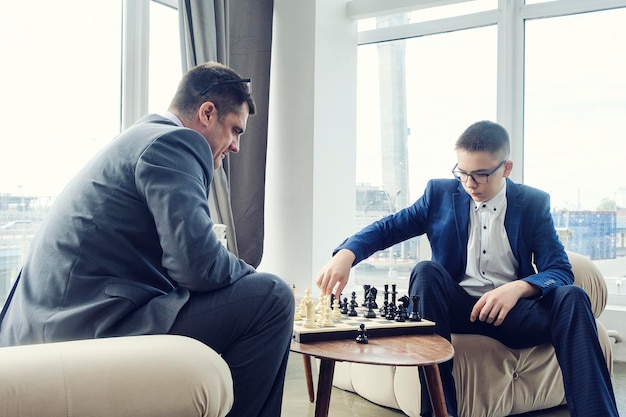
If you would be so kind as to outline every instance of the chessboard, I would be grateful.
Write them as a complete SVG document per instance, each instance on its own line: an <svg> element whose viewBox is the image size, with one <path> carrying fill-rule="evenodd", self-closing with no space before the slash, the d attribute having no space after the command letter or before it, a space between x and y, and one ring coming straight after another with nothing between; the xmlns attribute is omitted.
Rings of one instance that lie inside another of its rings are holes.
<svg viewBox="0 0 626 417"><path fill-rule="evenodd" d="M368 309L363 307L357 307L357 316L350 316L342 314L341 318L333 319L333 326L326 327L304 328L304 320L294 321L293 334L293 340L302 343L307 343L321 341L348 339L355 339L359 333L361 324L364 324L368 338L388 336L413 335L420 334L434 334L434 322L423 319L419 321L412 321L408 320L401 322L394 320L389 320L384 317L376 310L376 318L366 318L364 316Z"/></svg>

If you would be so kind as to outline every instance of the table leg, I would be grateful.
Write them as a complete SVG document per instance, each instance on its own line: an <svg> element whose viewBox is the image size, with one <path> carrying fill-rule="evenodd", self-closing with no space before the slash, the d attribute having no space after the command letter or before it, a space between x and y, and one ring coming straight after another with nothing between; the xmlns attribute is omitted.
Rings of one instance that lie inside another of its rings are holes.
<svg viewBox="0 0 626 417"><path fill-rule="evenodd" d="M424 373L427 387L431 401L431 403L435 417L448 417L442 383L438 365L433 365L423 366Z"/></svg>
<svg viewBox="0 0 626 417"><path fill-rule="evenodd" d="M330 359L320 358L320 366L318 378L318 388L316 405L315 410L315 417L327 417L329 410L330 400L332 389L332 384L334 373L335 361Z"/></svg>
<svg viewBox="0 0 626 417"><path fill-rule="evenodd" d="M311 362L311 356L304 354L303 357L305 376L306 384L310 402L315 402L315 396L313 384L313 380Z"/></svg>

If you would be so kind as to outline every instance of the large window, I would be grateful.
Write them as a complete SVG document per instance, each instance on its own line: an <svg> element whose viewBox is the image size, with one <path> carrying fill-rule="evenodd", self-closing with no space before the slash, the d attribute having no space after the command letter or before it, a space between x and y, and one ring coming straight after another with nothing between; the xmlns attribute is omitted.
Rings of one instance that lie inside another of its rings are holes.
<svg viewBox="0 0 626 417"><path fill-rule="evenodd" d="M626 276L626 248L624 244L626 229L626 177L622 174L626 155L626 81L626 56L620 52L626 44L626 8L544 19L532 20L526 22L524 149L524 182L550 192L555 219L567 248L591 257L605 274L612 294L626 294L618 283L620 278Z"/></svg>
<svg viewBox="0 0 626 417"><path fill-rule="evenodd" d="M455 162L454 141L459 132L473 121L481 119L494 119L496 115L496 56L497 34L495 26L389 42L360 46L358 51L357 132L357 228L408 205L421 195L429 178L449 176ZM408 279L408 273L418 260L429 255L422 253L427 247L415 239L378 253L359 265L355 272L356 281L371 284L381 281ZM404 14L383 19L405 19Z"/></svg>
<svg viewBox="0 0 626 417"><path fill-rule="evenodd" d="M356 228L409 204L421 195L426 181L434 177L450 177L450 170L455 161L453 145L459 134L472 122L483 119L495 120L509 127L515 144L512 155L518 180L551 192L554 218L565 247L593 258L607 278L610 292L617 295L621 289L621 277L626 277L626 182L621 174L626 147L626 123L622 116L626 110L626 60L620 51L626 42L626 1L620 8L613 2L589 1L535 1L501 0L495 1L460 1L445 7L428 8L416 1L415 10L391 16L383 10L368 10L366 14L379 13L379 18L363 18L359 23L357 135L357 197ZM357 283L376 283L377 279L404 285L411 267L419 260L430 257L427 243L416 240L376 254L361 264L355 273Z"/></svg>
<svg viewBox="0 0 626 417"><path fill-rule="evenodd" d="M124 72L122 55L124 10L122 1L68 0L64 1L32 0L27 2L6 2L0 15L0 55L3 59L0 87L2 98L0 105L0 120L3 126L0 143L0 304L4 299L21 263L32 237L50 205L71 177L96 153L120 132L122 117L122 76ZM171 95L181 74L177 11L160 1L149 8L152 19L153 36L160 47L150 48L150 77L154 80L150 85L150 104L157 111L166 110ZM139 30L140 25L128 22L128 30ZM132 51L136 55L147 54L148 50Z"/></svg>

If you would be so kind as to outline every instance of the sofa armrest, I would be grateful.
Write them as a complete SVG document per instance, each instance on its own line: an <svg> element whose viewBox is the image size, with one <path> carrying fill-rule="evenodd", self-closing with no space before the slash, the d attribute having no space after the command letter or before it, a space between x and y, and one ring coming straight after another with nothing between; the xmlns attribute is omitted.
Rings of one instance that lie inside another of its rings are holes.
<svg viewBox="0 0 626 417"><path fill-rule="evenodd" d="M594 316L598 318L604 310L607 302L608 292L605 280L597 266L587 257L571 251L566 251L571 264L575 280L574 284L580 286L589 295Z"/></svg>
<svg viewBox="0 0 626 417"><path fill-rule="evenodd" d="M203 416L224 417L232 407L234 396L230 371L224 360L214 351L202 343L187 337L167 335L153 335L99 339L21 346L0 348L0 415L28 417L52 416L139 417Z"/></svg>

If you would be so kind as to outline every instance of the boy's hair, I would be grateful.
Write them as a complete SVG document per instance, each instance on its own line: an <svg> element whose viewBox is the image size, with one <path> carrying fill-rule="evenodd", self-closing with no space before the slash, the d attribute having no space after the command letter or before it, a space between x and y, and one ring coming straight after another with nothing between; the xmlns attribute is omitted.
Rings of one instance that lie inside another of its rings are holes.
<svg viewBox="0 0 626 417"><path fill-rule="evenodd" d="M503 127L496 123L487 120L477 122L468 127L461 135L456 142L455 146L455 150L464 150L470 152L487 152L499 159L503 160L508 158L510 154L510 142L508 133Z"/></svg>
<svg viewBox="0 0 626 417"><path fill-rule="evenodd" d="M194 114L203 103L209 101L213 103L217 109L219 121L223 119L228 113L239 113L244 102L248 104L250 116L255 113L255 103L250 93L249 80L244 80L234 71L228 67L216 62L208 62L192 68L184 75L171 102L169 109L175 110L184 118L192 118Z"/></svg>

